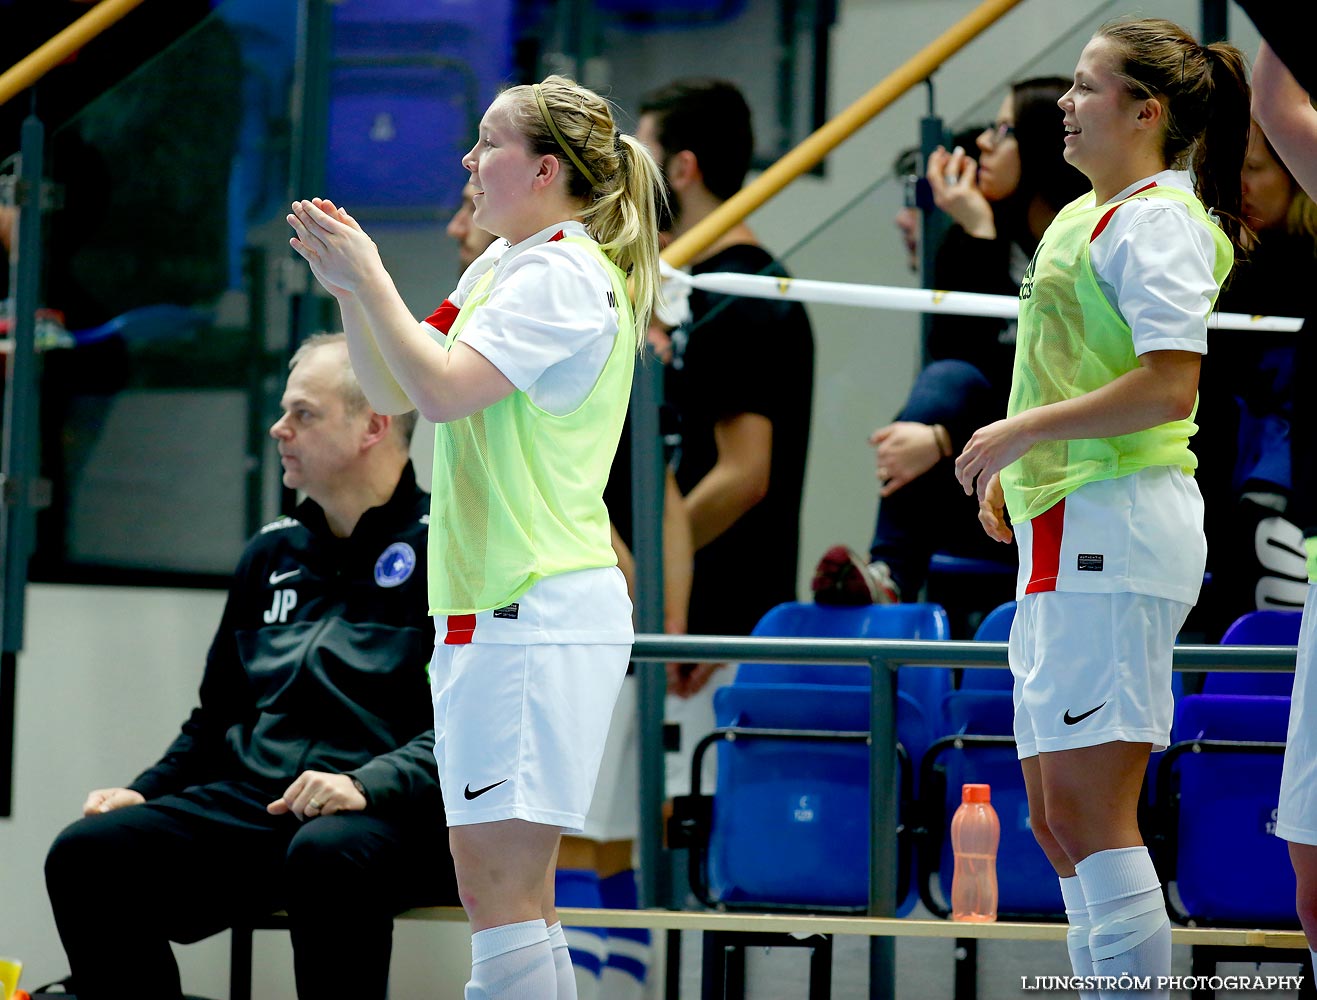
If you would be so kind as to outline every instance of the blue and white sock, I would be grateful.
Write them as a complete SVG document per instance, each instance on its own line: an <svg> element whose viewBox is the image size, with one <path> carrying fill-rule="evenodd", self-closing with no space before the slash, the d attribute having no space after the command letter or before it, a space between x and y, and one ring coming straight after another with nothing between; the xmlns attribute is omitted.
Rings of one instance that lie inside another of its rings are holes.
<svg viewBox="0 0 1317 1000"><path fill-rule="evenodd" d="M539 919L489 928L472 934L472 968L471 977L465 988L465 1000L552 1000L557 994L555 967L545 920Z"/></svg>
<svg viewBox="0 0 1317 1000"><path fill-rule="evenodd" d="M608 930L601 928L588 928L572 927L565 929L565 938L574 972L578 1000L597 1000L601 995L600 978L607 955ZM555 878L555 904L562 906L597 909L602 907L598 875L594 871L585 869L558 869Z"/></svg>
<svg viewBox="0 0 1317 1000"><path fill-rule="evenodd" d="M1093 965L1090 948L1091 923L1080 880L1077 876L1058 878L1064 902L1065 912L1069 926L1067 934L1067 946L1074 975L1078 977L1087 977L1093 975ZM1098 992L1090 990L1079 990L1080 1000L1098 1000Z"/></svg>
<svg viewBox="0 0 1317 1000"><path fill-rule="evenodd" d="M608 935L608 954L601 978L602 994L610 1000L641 1000L644 996L645 984L652 953L651 932L645 928L611 928ZM635 871L625 870L600 881L600 892L604 907L612 909L638 909L638 894Z"/></svg>
<svg viewBox="0 0 1317 1000"><path fill-rule="evenodd" d="M1169 990L1155 989L1158 977L1169 977L1171 970L1171 932L1160 883L1146 846L1101 851L1075 865L1091 921L1090 944L1094 973L1103 977L1151 978L1154 988L1148 991L1099 990L1101 1000L1169 1000Z"/></svg>

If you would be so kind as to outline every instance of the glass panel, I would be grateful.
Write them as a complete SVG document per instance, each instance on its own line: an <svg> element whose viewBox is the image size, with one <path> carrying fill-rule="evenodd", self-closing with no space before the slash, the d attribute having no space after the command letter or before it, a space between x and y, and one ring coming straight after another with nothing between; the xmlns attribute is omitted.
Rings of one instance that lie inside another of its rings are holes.
<svg viewBox="0 0 1317 1000"><path fill-rule="evenodd" d="M164 50L51 133L47 171L63 189L63 205L49 216L43 303L62 312L66 332L41 355L42 473L53 482L53 505L40 515L33 576L40 579L142 580L159 573L219 578L230 573L246 538L273 511L275 491L263 481L268 455L264 433L280 388L287 327L286 308L270 295L269 262L287 258L282 219L287 201L297 0L228 0Z"/></svg>

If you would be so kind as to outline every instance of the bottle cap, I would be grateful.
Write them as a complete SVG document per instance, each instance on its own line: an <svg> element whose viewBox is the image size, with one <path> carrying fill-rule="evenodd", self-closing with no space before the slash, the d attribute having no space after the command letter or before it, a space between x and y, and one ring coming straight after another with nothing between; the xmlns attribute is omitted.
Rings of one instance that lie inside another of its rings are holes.
<svg viewBox="0 0 1317 1000"><path fill-rule="evenodd" d="M962 803L988 803L991 801L990 794L990 785L986 784L973 784L967 783L962 786Z"/></svg>

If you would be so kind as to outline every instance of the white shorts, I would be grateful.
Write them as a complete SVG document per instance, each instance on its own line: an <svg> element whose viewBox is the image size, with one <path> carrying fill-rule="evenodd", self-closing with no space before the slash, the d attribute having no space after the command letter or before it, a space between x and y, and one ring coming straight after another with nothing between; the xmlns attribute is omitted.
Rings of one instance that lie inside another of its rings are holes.
<svg viewBox="0 0 1317 1000"><path fill-rule="evenodd" d="M630 658L630 644L513 644L473 643L450 645L437 643L430 668L435 720L435 753L449 827L517 818L579 833L589 808L613 710Z"/></svg>
<svg viewBox="0 0 1317 1000"><path fill-rule="evenodd" d="M1290 842L1317 845L1317 722L1311 714L1317 710L1317 666L1313 662L1317 652L1317 588L1309 585L1302 620L1281 783L1276 835Z"/></svg>
<svg viewBox="0 0 1317 1000"><path fill-rule="evenodd" d="M637 711L637 678L628 675L624 681L612 715L595 789L581 836L600 843L637 839L639 827L639 731Z"/></svg>
<svg viewBox="0 0 1317 1000"><path fill-rule="evenodd" d="M1206 542L1203 532L1204 504L1195 479L1177 468L1155 466L1115 479L1088 482L1034 518L1014 525L1019 555L1017 598L1039 592L1137 593L1157 596L1192 605L1198 600L1206 562Z"/></svg>
<svg viewBox="0 0 1317 1000"><path fill-rule="evenodd" d="M713 702L717 691L734 680L737 670L736 665L727 665L713 673L706 685L689 698L668 694L665 699L664 722L678 726L678 749L674 752L665 753L665 784L667 797L690 794L691 788L693 754L695 746L717 726ZM701 771L701 789L704 795L711 794L716 785L717 765L717 750L712 746L705 754Z"/></svg>
<svg viewBox="0 0 1317 1000"><path fill-rule="evenodd" d="M1076 593L1063 591L1028 594L1019 603L1009 639L1009 659L1014 681L1014 727L1019 757L1121 741L1152 744L1155 750L1168 745L1174 707L1171 685L1173 643L1190 610L1190 605L1163 598L1127 593Z"/></svg>

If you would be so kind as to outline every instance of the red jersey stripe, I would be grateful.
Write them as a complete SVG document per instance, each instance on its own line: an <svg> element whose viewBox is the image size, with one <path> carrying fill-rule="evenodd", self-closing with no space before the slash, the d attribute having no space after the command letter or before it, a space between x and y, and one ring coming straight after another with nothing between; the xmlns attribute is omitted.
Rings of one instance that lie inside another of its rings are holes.
<svg viewBox="0 0 1317 1000"><path fill-rule="evenodd" d="M562 240L566 234L563 230L559 230L558 232L549 238L546 242L552 242Z"/></svg>
<svg viewBox="0 0 1317 1000"><path fill-rule="evenodd" d="M447 336L456 318L460 309L450 301L446 300L424 321Z"/></svg>
<svg viewBox="0 0 1317 1000"><path fill-rule="evenodd" d="M1025 590L1025 594L1054 591L1059 573L1059 561L1064 525L1065 498L1031 520L1032 534L1032 561L1030 578Z"/></svg>
<svg viewBox="0 0 1317 1000"><path fill-rule="evenodd" d="M1090 238L1090 242L1094 242L1104 230L1108 224L1115 212L1120 206L1116 205L1104 214L1095 228ZM1143 187L1132 193L1129 197L1133 197L1138 194L1157 186L1155 181L1153 181Z"/></svg>
<svg viewBox="0 0 1317 1000"><path fill-rule="evenodd" d="M444 640L444 645L470 644L473 640L473 636L476 626L476 617L473 613L463 615L448 615L447 620L447 633Z"/></svg>

